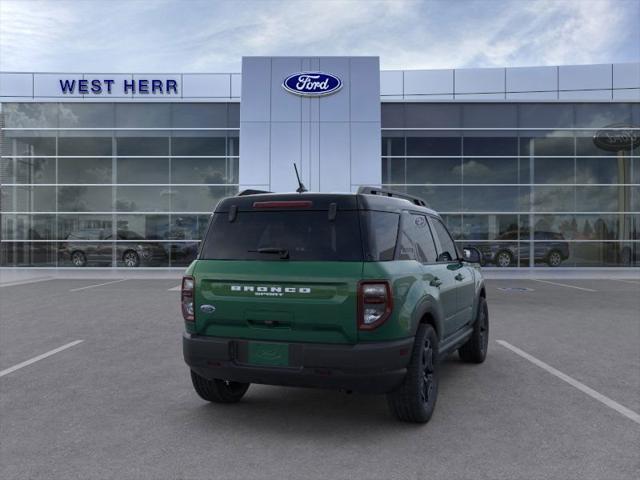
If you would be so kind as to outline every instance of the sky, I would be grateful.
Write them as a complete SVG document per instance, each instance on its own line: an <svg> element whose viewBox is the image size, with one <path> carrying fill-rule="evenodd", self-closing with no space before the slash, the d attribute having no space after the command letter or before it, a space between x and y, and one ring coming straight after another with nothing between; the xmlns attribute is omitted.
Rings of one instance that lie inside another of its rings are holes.
<svg viewBox="0 0 640 480"><path fill-rule="evenodd" d="M557 65L640 61L640 0L355 0L225 1L205 0L47 0L0 0L0 71L92 72L96 73L217 72L239 72L242 55L294 55L299 56L348 55L379 55L382 69L415 69Z"/></svg>

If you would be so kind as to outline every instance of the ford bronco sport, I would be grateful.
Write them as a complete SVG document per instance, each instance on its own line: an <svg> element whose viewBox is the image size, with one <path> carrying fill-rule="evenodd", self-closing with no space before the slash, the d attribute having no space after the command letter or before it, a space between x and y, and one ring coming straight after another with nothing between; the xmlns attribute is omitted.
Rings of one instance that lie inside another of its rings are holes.
<svg viewBox="0 0 640 480"><path fill-rule="evenodd" d="M221 201L215 209L197 259L189 266L182 281L181 304L186 330L183 337L183 350L195 391L206 401L225 403L238 402L252 383L291 386L322 387L361 392L386 394L391 412L401 421L428 422L434 410L438 391L438 363L456 349L464 362L482 363L487 353L489 325L485 286L479 269L480 253L471 247L460 254L439 215L418 198L365 186L355 194L290 193L276 194L247 191Z"/></svg>

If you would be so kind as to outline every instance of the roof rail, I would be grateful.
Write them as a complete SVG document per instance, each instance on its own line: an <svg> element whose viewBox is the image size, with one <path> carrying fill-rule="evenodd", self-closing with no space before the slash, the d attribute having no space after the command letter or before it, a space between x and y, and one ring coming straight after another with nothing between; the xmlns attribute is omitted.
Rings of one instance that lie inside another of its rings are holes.
<svg viewBox="0 0 640 480"><path fill-rule="evenodd" d="M358 188L357 194L366 194L384 196L403 199L408 201L416 205L429 208L428 207L427 203L422 199L418 197L403 193L376 187L366 186L362 186Z"/></svg>
<svg viewBox="0 0 640 480"><path fill-rule="evenodd" d="M236 196L246 196L250 195L265 194L272 193L274 192L260 190L254 189L245 189L237 194Z"/></svg>

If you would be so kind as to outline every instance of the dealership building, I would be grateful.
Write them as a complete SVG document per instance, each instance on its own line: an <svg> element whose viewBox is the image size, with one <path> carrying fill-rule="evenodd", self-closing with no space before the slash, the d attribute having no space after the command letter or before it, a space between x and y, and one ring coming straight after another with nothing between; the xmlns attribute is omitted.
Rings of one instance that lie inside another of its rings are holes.
<svg viewBox="0 0 640 480"><path fill-rule="evenodd" d="M244 57L241 73L165 74L0 72L0 177L1 187L0 267L184 267L194 258L217 200L248 188L286 193L298 187L292 163L297 163L303 182L313 192L355 191L362 185L374 185L418 196L441 214L459 245L473 245L482 250L486 267L640 267L640 63L471 69L380 71L378 57Z"/></svg>

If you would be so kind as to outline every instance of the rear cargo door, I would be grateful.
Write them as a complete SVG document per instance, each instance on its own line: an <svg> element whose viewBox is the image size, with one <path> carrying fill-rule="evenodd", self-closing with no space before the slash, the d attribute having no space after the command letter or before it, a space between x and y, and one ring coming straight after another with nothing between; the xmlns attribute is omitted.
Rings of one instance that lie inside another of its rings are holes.
<svg viewBox="0 0 640 480"><path fill-rule="evenodd" d="M320 208L311 201L295 199L291 201L258 201L246 207L214 213L194 274L196 281L196 326L198 333L205 335L263 340L332 343L356 343L357 285L362 276L362 246L358 212L354 210L342 210L335 204Z"/></svg>
<svg viewBox="0 0 640 480"><path fill-rule="evenodd" d="M196 280L196 328L200 334L224 337L278 341L334 343L354 343L356 339L357 284L362 272L362 262L294 262L254 261L223 261L210 260L198 262L194 276Z"/></svg>

